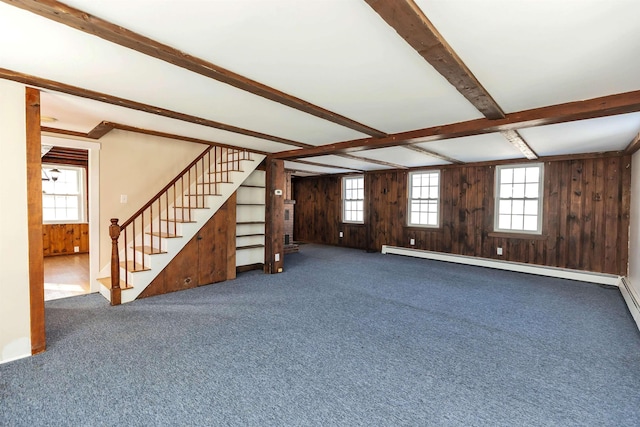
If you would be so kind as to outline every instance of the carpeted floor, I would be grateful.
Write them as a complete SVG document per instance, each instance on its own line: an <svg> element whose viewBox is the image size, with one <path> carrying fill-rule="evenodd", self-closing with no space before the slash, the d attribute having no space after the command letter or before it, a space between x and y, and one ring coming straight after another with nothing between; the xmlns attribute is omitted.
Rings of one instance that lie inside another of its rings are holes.
<svg viewBox="0 0 640 427"><path fill-rule="evenodd" d="M237 280L138 301L113 308L97 294L46 302L48 351L38 356L0 365L0 426L230 425L253 426L398 426L640 426L640 336L618 290L585 283L323 246L303 245L299 253L287 255L285 274L265 275L258 272L241 273Z"/></svg>

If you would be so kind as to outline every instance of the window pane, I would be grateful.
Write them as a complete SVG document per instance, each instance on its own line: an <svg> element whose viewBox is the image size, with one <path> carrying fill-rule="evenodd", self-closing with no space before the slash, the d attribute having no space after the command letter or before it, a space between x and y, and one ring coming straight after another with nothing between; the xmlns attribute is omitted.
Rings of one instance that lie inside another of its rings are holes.
<svg viewBox="0 0 640 427"><path fill-rule="evenodd" d="M526 215L524 218L524 230L530 231L534 231L537 230L538 225L537 220L537 216L532 216Z"/></svg>
<svg viewBox="0 0 640 427"><path fill-rule="evenodd" d="M525 181L525 168L515 168L513 172L513 182L516 183L524 183Z"/></svg>
<svg viewBox="0 0 640 427"><path fill-rule="evenodd" d="M526 200L524 206L524 213L528 215L537 215L538 213L538 201L536 200Z"/></svg>
<svg viewBox="0 0 640 427"><path fill-rule="evenodd" d="M526 181L529 182L539 182L540 167L529 167L527 168L526 169Z"/></svg>
<svg viewBox="0 0 640 427"><path fill-rule="evenodd" d="M522 230L523 228L523 215L512 215L511 225L511 229L516 230Z"/></svg>
<svg viewBox="0 0 640 427"><path fill-rule="evenodd" d="M513 200L512 203L512 214L523 214L524 212L524 201L522 200Z"/></svg>
<svg viewBox="0 0 640 427"><path fill-rule="evenodd" d="M520 184L513 184L513 192L512 197L517 198L523 198L525 193L524 190L524 186L526 186L522 183Z"/></svg>
<svg viewBox="0 0 640 427"><path fill-rule="evenodd" d="M502 168L501 171L500 178L500 182L504 184L511 183L513 182L513 169L509 168Z"/></svg>
<svg viewBox="0 0 640 427"><path fill-rule="evenodd" d="M511 200L500 200L499 205L499 214L510 214L511 212L511 204L512 206Z"/></svg>
<svg viewBox="0 0 640 427"><path fill-rule="evenodd" d="M431 187L430 189L430 193L429 197L433 199L437 199L439 197L438 194L438 187Z"/></svg>
<svg viewBox="0 0 640 427"><path fill-rule="evenodd" d="M502 229L510 229L511 227L511 216L509 215L499 215L499 222L498 227Z"/></svg>
<svg viewBox="0 0 640 427"><path fill-rule="evenodd" d="M437 225L438 223L437 217L437 213L429 213L429 216L428 225Z"/></svg>
<svg viewBox="0 0 640 427"><path fill-rule="evenodd" d="M500 187L500 198L508 198L512 197L512 185L510 184L502 184Z"/></svg>
<svg viewBox="0 0 640 427"><path fill-rule="evenodd" d="M539 187L537 182L535 183L530 183L526 184L526 186L525 197L530 198L537 198L539 197L538 190Z"/></svg>

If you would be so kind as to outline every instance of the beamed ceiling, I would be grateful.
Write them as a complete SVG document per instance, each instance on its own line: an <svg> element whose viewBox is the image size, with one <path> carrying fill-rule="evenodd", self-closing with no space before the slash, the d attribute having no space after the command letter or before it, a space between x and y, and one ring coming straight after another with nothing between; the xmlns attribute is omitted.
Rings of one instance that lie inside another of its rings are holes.
<svg viewBox="0 0 640 427"><path fill-rule="evenodd" d="M0 0L0 77L40 88L42 115L58 119L42 126L47 134L81 136L97 140L113 130L136 132L200 143L243 147L284 159L286 167L299 175L338 173L528 159L618 151L632 152L639 146L640 122L640 3L636 0L281 0L69 0L64 3L47 0Z"/></svg>

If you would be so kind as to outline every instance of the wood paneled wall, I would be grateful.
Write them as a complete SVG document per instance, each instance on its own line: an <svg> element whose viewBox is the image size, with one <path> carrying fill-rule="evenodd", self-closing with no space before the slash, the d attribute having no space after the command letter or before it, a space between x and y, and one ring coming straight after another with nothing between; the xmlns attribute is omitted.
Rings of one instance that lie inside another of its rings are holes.
<svg viewBox="0 0 640 427"><path fill-rule="evenodd" d="M139 299L192 288L233 279L236 277L236 238L236 193L234 193L216 213L168 264L138 297Z"/></svg>
<svg viewBox="0 0 640 427"><path fill-rule="evenodd" d="M366 206L365 225L341 224L341 176L312 177L295 179L293 186L296 205L294 234L297 240L343 246L378 251L385 244L457 254L616 274L626 274L628 255L628 235L630 200L630 156L602 156L565 160L545 161L543 231L542 236L518 235L493 232L495 166L491 165L455 165L441 168L441 225L438 229L407 227L407 171L390 171L365 173ZM495 254L498 247L504 248L502 257ZM415 245L408 244L413 237Z"/></svg>
<svg viewBox="0 0 640 427"><path fill-rule="evenodd" d="M87 223L79 224L43 224L43 250L44 256L63 255L73 254L75 245L79 247L79 253L89 253L89 228Z"/></svg>

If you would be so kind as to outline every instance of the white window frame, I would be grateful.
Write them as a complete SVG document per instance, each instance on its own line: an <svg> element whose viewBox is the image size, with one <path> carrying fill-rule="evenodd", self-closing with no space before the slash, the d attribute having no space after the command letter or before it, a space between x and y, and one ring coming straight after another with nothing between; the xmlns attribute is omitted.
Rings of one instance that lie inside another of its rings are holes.
<svg viewBox="0 0 640 427"><path fill-rule="evenodd" d="M435 228L440 228L441 204L441 170L422 170L410 172L408 178L408 214L407 216L408 226L414 227ZM431 189L435 186L430 185L434 175L437 177L437 185L435 197L434 198L431 190L427 191L427 194L423 194L423 191L417 192L417 188L414 188L414 176L421 175L421 184L426 174L427 184L428 185L420 185L419 189ZM427 205L427 210L435 201L435 212L427 212L417 211L420 218L423 214L427 214L427 222L421 222L420 219L416 222L413 221L414 217L414 212L413 208L415 203L422 205ZM429 223L429 218L435 214L436 223Z"/></svg>
<svg viewBox="0 0 640 427"><path fill-rule="evenodd" d="M509 233L538 235L542 235L543 213L544 175L544 163L524 163L522 164L501 165L496 167L495 183L494 227L494 231ZM512 169L514 174L516 170L525 170L525 177L527 168L539 168L538 181L528 181L527 179L514 181L513 176L510 182L506 183L501 182L502 170ZM523 225L522 229L516 228L500 228L501 211L500 210L501 202L507 202L511 200L511 206L502 212L508 211L508 213L502 213L503 216L509 216L511 224L515 216L522 216ZM524 230L524 224L525 218L532 215L525 214L527 201L532 201L537 200L536 226L536 230ZM537 197L532 197L531 193L527 194L527 190L534 187L537 183ZM517 205L512 202L523 202L517 208L516 213L512 212ZM505 194L501 194L501 189L505 189ZM513 194L515 189L517 192L517 198ZM510 190L507 184L511 184Z"/></svg>
<svg viewBox="0 0 640 427"><path fill-rule="evenodd" d="M342 221L345 223L364 224L364 175L358 175L356 176L345 176L342 180ZM361 196L360 198L358 192L359 187L350 187L348 183L355 181L362 181ZM362 212L362 220L351 218L351 215L347 212ZM351 203L356 203L356 209L346 209L353 206ZM358 210L357 205L359 202L362 208ZM356 191L355 198L353 192Z"/></svg>
<svg viewBox="0 0 640 427"><path fill-rule="evenodd" d="M82 167L77 166L53 164L42 164L43 170L47 171L47 175L51 180L51 176L48 171L55 168L61 171L73 171L78 173L78 193L69 194L57 193L46 194L44 187L43 189L43 224L72 224L87 223L87 213L86 180L86 169ZM49 220L44 220L45 197L50 195L54 194L66 197L73 197L77 198L78 219L74 220L63 219ZM47 181L52 183L55 187L54 181ZM43 182L43 187L46 186L45 182Z"/></svg>

